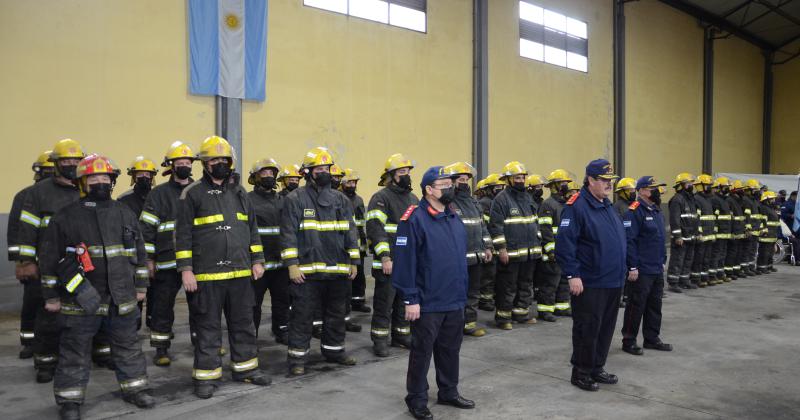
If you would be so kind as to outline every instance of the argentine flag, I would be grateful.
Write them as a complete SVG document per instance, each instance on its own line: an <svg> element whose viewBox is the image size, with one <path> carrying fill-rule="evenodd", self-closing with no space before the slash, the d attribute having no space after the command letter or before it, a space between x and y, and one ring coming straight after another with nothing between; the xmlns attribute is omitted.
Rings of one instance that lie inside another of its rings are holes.
<svg viewBox="0 0 800 420"><path fill-rule="evenodd" d="M190 93L200 95L217 95L225 97L261 101L265 100L267 17L267 0L189 0L188 5L190 64Z"/></svg>

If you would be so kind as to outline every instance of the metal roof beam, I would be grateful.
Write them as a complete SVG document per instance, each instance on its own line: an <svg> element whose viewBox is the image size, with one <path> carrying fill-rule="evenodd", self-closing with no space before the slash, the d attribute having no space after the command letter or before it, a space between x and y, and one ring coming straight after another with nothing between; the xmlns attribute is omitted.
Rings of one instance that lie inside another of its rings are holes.
<svg viewBox="0 0 800 420"><path fill-rule="evenodd" d="M762 49L771 51L775 49L774 45L748 31L742 29L723 18L713 14L695 5L686 2L682 0L660 0L661 2L695 17L722 30L733 34L740 38L757 46Z"/></svg>

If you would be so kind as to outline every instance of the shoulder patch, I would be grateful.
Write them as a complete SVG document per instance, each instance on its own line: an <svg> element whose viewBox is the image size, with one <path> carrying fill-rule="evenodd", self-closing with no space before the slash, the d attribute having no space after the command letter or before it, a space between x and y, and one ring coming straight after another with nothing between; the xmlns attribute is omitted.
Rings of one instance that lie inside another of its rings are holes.
<svg viewBox="0 0 800 420"><path fill-rule="evenodd" d="M414 211L418 206L416 205L413 205L409 206L399 220L403 221L407 221Z"/></svg>
<svg viewBox="0 0 800 420"><path fill-rule="evenodd" d="M568 201L565 203L568 205L573 205L575 201L579 198L580 192L576 192L576 193L572 195Z"/></svg>
<svg viewBox="0 0 800 420"><path fill-rule="evenodd" d="M635 210L640 206L640 202L638 201L634 201L628 208L631 210Z"/></svg>

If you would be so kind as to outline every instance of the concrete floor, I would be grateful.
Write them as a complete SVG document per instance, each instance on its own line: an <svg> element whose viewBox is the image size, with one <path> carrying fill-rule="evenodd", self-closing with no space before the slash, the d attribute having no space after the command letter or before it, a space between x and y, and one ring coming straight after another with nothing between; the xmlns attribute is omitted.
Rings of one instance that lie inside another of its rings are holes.
<svg viewBox="0 0 800 420"><path fill-rule="evenodd" d="M665 300L662 338L676 347L672 353L648 351L642 356L632 356L620 351L621 316L606 369L620 376L620 385L604 386L596 393L583 392L569 384L570 319L501 331L492 327L484 338L466 338L462 350L460 391L477 402L476 410L465 411L434 405L436 388L431 374L431 408L436 418L455 419L570 419L574 418L655 419L795 419L800 418L800 312L800 267L779 266L779 273L748 279L680 295L671 294ZM150 362L153 352L144 338L149 374L158 403L155 409L143 411L121 401L112 371L94 369L83 411L85 418L210 419L409 419L403 400L407 353L393 348L391 358L379 359L371 354L368 329L348 336L347 345L360 364L347 369L321 362L316 339L312 343L313 366L303 378L286 378L285 347L277 346L262 324L260 363L273 375L274 385L264 388L230 382L230 372L226 371L224 384L211 400L197 400L191 393L191 347L188 343L185 301L181 300L175 350L177 359L170 368L155 368ZM32 361L18 359L17 320L10 315L0 319L0 405L3 419L32 418L57 418L51 384L34 384ZM357 320L367 328L370 316L360 313ZM480 321L490 322L491 314L481 311Z"/></svg>

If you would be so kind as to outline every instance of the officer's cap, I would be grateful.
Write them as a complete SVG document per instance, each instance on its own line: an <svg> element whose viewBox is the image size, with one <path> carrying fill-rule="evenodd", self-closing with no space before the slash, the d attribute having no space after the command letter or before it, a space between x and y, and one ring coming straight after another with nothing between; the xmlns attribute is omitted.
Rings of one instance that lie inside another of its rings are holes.
<svg viewBox="0 0 800 420"><path fill-rule="evenodd" d="M659 183L653 176L643 176L637 180L636 185L637 190L644 188L657 187L667 186L663 183Z"/></svg>
<svg viewBox="0 0 800 420"><path fill-rule="evenodd" d="M620 177L614 174L613 167L608 160L604 159L597 159L590 162L586 167L586 176L590 176L594 178L601 178L614 180Z"/></svg>
<svg viewBox="0 0 800 420"><path fill-rule="evenodd" d="M425 187L432 184L437 180L442 179L448 179L451 177L444 170L444 166L432 166L425 172L423 176L421 181L420 186L424 194Z"/></svg>

